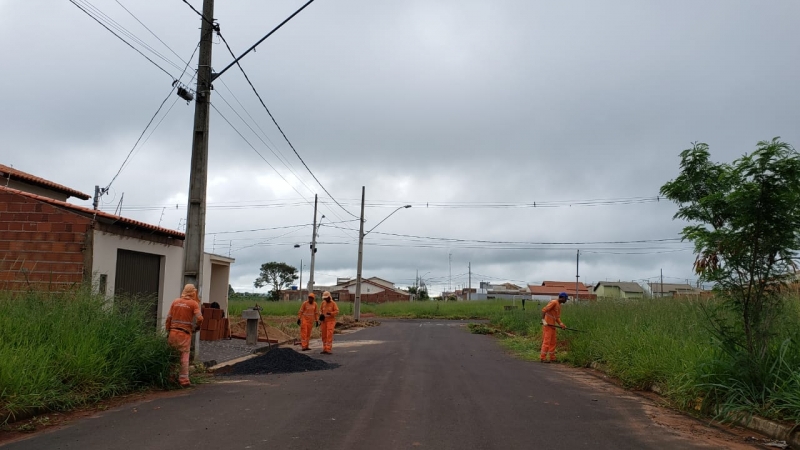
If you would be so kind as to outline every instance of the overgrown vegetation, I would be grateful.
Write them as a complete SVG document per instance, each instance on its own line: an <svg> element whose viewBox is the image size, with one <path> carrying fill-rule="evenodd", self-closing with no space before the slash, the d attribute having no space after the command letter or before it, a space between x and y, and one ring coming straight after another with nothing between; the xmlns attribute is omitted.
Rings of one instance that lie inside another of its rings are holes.
<svg viewBox="0 0 800 450"><path fill-rule="evenodd" d="M779 332L786 324L786 293L789 283L796 281L795 256L800 247L800 155L790 145L777 139L759 142L755 151L728 164L711 162L708 146L701 143L681 152L680 176L662 186L661 193L679 205L676 217L691 222L682 232L683 238L694 243L697 256L694 268L702 280L714 283L720 301L704 309L707 324L712 336L715 350L712 362L706 365L704 388L710 390L706 397L726 411L749 410L773 410L774 396L786 391L786 385L796 386L799 375L796 362L797 336L782 337Z"/></svg>
<svg viewBox="0 0 800 450"><path fill-rule="evenodd" d="M706 326L706 310L720 300L675 299L603 301L564 305L562 318L567 325L584 332L559 331L558 355L560 360L583 368L598 363L604 371L618 379L628 388L645 389L655 386L677 406L686 410L698 410L713 416L732 418L740 413L758 414L770 418L800 422L800 302L797 297L791 297L773 340L778 357L766 361L761 367L761 381L746 378L746 365L732 366L733 361L719 358L719 346L713 332ZM538 360L541 344L540 304L533 303L528 311L495 311L490 320L491 326L512 333L517 337L502 339L502 343L524 358Z"/></svg>
<svg viewBox="0 0 800 450"><path fill-rule="evenodd" d="M147 311L136 302L119 300L113 306L83 289L58 294L33 292L21 294L0 292L0 395L0 419L27 410L64 410L147 387L171 387L170 375L177 356L163 334L156 333L147 323Z"/></svg>

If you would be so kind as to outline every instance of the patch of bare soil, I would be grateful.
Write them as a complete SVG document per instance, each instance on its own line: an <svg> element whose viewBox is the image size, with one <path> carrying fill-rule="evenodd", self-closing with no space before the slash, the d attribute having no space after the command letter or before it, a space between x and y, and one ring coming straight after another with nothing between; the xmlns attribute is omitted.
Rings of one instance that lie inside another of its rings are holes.
<svg viewBox="0 0 800 450"><path fill-rule="evenodd" d="M114 397L97 403L93 405L79 408L68 412L55 412L42 414L32 418L0 426L0 446L13 442L29 438L36 434L53 431L65 427L75 421L96 416L107 411L113 410L134 402L150 402L157 399L187 395L188 389L180 389L171 391L157 390L152 390ZM140 409L147 408L146 404L135 407Z"/></svg>
<svg viewBox="0 0 800 450"><path fill-rule="evenodd" d="M365 320L363 319L357 322L353 318L352 316L341 316L337 321L335 328L335 333L340 333L345 330L355 328L364 328L378 326L380 325L380 322L375 320Z"/></svg>
<svg viewBox="0 0 800 450"><path fill-rule="evenodd" d="M640 403L645 413L651 420L652 424L645 424L633 419L629 421L631 428L644 435L650 434L652 425L669 430L676 438L690 441L696 445L702 445L711 448L722 448L736 450L750 450L754 448L765 448L755 444L770 441L767 437L745 428L698 419L670 408L663 398L652 392L636 391L628 391L617 385L612 379L601 372L593 369L579 369L561 365L557 365L552 367L565 376L590 387L595 391L636 400Z"/></svg>

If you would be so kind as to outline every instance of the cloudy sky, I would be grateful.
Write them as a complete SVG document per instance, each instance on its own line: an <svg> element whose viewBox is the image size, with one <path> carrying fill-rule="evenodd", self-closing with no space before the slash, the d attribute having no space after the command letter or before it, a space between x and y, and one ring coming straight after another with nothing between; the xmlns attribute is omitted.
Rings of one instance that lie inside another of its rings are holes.
<svg viewBox="0 0 800 450"><path fill-rule="evenodd" d="M677 175L679 152L695 141L708 142L715 160L730 161L775 135L800 146L797 21L800 3L790 0L765 3L726 0L701 2L468 0L318 0L242 60L243 67L299 154L341 207L316 183L283 139L238 70L232 69L216 80L212 101L206 250L236 257L232 278L235 290L251 290L261 262L308 263L314 193L320 195L322 221L316 265L316 284L332 284L337 276L355 276L360 188L366 186L368 230L401 205L412 204L381 224L365 240L364 275L385 277L404 287L413 283L417 270L435 291L467 284L468 263L472 264L472 282L574 280L576 250L581 249L581 281L655 279L663 268L665 281L693 280L691 246L673 240L683 225L672 220L676 206L656 197L660 186ZM194 105L171 95L136 149L133 145L189 61L181 82L192 87L201 19L182 1L74 0L111 26L170 75L127 46L68 0L0 1L0 56L4 73L0 87L0 162L87 192L110 183L130 152L129 159L101 204L112 212L121 202L123 215L178 230L185 224ZM217 1L215 17L234 52L238 55L304 3L300 0ZM217 37L212 63L218 71L233 59ZM199 10L202 0L188 0Z"/></svg>

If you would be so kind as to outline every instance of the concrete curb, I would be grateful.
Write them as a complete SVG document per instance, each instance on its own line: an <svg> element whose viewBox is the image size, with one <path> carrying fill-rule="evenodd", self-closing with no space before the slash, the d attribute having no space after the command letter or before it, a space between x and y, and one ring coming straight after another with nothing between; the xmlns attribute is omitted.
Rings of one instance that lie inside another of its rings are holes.
<svg viewBox="0 0 800 450"><path fill-rule="evenodd" d="M784 441L793 448L800 449L800 425L794 427L790 427L770 420L755 416L749 417L742 417L733 422L738 425L760 433L776 440ZM649 390L654 393L663 396L665 390L659 385L655 384L650 386ZM604 364L592 362L590 368L606 373Z"/></svg>

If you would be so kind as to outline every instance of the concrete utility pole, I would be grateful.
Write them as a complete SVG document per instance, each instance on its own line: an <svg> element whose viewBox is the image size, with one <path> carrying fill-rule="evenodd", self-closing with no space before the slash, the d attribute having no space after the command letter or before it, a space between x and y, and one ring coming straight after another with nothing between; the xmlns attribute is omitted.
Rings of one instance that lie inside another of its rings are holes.
<svg viewBox="0 0 800 450"><path fill-rule="evenodd" d="M575 291L576 293L575 300L577 303L579 296L578 298L579 292L579 256L580 252L581 251L577 250L576 257L576 283Z"/></svg>
<svg viewBox="0 0 800 450"><path fill-rule="evenodd" d="M204 294L201 287L204 246L207 180L208 169L209 115L211 87L211 73L213 38L214 29L210 21L213 20L214 0L203 0L203 18L201 18L201 34L197 75L197 95L195 101L195 111L190 176L188 209L184 247L184 257L183 280L184 284L193 284L197 287L200 297Z"/></svg>
<svg viewBox="0 0 800 450"><path fill-rule="evenodd" d="M468 269L469 275L468 280L468 284L467 297L466 295L467 301L471 300L471 262L469 262L468 265Z"/></svg>
<svg viewBox="0 0 800 450"><path fill-rule="evenodd" d="M449 274L449 279L448 288L449 292L448 294L452 293L452 253L448 254Z"/></svg>
<svg viewBox="0 0 800 450"><path fill-rule="evenodd" d="M660 291L661 291L660 295L663 299L663 269L664 268L660 269Z"/></svg>
<svg viewBox="0 0 800 450"><path fill-rule="evenodd" d="M303 294L303 285L302 281L303 273L303 261L301 258L300 271L300 277L299 281L300 297L301 301L305 300L304 299Z"/></svg>
<svg viewBox="0 0 800 450"><path fill-rule="evenodd" d="M317 209L318 197L315 193L314 213L312 231L311 253L310 272L308 284L308 289L310 295L314 290L314 278L315 260L316 246L317 224Z"/></svg>
<svg viewBox="0 0 800 450"><path fill-rule="evenodd" d="M354 320L359 322L360 318L361 285L362 275L363 251L364 229L364 216L365 194L365 188L363 185L362 188L361 211L360 218L359 243L358 250L357 273L357 280L354 307Z"/></svg>

